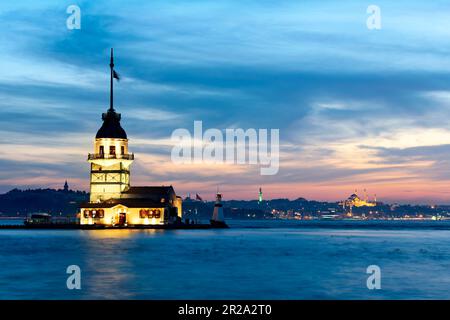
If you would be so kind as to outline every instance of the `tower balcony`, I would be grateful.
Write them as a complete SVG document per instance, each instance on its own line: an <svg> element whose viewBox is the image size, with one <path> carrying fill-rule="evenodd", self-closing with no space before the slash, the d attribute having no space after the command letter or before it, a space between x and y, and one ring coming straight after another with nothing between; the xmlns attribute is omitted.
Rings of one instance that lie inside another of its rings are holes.
<svg viewBox="0 0 450 320"><path fill-rule="evenodd" d="M129 154L102 154L98 153L100 154L88 154L88 160L101 160L106 159L104 160L113 159L132 160L134 160L134 155L133 153Z"/></svg>

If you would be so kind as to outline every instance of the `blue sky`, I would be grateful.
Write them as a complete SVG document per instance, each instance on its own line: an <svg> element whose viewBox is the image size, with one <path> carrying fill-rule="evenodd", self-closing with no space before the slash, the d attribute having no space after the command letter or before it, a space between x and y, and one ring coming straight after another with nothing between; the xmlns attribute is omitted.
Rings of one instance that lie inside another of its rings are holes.
<svg viewBox="0 0 450 320"><path fill-rule="evenodd" d="M60 187L66 178L73 188L88 190L88 167L85 154L91 152L94 135L101 124L101 114L108 107L108 56L110 46L115 48L117 70L123 78L116 86L115 102L130 140L130 148L137 155L131 178L136 185L173 184L179 193L198 192L211 199L218 184L229 198L255 198L260 184L268 197L303 197L328 200L342 199L355 189L365 188L385 201L450 203L450 133L448 120L450 113L450 5L442 1L376 1L132 1L121 1L17 1L0 4L0 145L0 193L15 187ZM259 167L249 166L220 167L216 166L174 165L170 161L170 135L177 127L192 130L194 120L202 120L205 128L279 128L281 143L280 172L274 176L259 176ZM367 8L372 3L381 8L382 30L367 30ZM81 9L81 30L68 30L66 7L76 3Z"/></svg>

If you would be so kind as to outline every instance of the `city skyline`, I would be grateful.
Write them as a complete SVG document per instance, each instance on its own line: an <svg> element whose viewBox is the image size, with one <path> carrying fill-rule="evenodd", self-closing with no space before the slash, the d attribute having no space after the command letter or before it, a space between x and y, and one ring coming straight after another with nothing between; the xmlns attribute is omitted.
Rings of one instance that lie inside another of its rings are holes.
<svg viewBox="0 0 450 320"><path fill-rule="evenodd" d="M20 4L0 4L0 63L2 71L0 75L0 194L14 188L60 187L66 179L72 188L88 191L88 164L86 158L109 102L108 59L110 47L115 47L116 66L122 80L115 86L115 107L122 115L122 125L128 134L130 151L136 155L131 178L134 185L176 185L178 194L197 193L212 201L218 184L225 199L257 199L259 186L263 188L265 198L303 198L325 201L339 201L347 198L355 189L365 189L383 202L450 203L450 64L446 57L449 48L441 46L450 35L450 23L442 11L449 6L443 3L396 2L380 1L382 30L367 30L367 5L352 1L329 10L327 2L255 2L155 2L131 1L126 9L115 3L81 1L81 30L68 30L66 24L68 3L54 4L50 1L24 2ZM280 170L275 176L260 176L259 166L218 164L175 164L170 161L171 133L178 128L192 129L195 120L203 121L205 128L270 128L280 129ZM434 20L432 25L420 22Z"/></svg>

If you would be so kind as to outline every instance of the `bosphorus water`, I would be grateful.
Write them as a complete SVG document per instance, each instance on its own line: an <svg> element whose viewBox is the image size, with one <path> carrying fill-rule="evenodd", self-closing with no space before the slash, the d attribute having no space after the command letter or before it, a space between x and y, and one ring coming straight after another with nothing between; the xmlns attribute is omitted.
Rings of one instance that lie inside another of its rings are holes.
<svg viewBox="0 0 450 320"><path fill-rule="evenodd" d="M373 222L349 223L338 221L326 221L314 224L294 221L230 221L231 229L205 230L0 230L0 299L418 299L450 299L450 222ZM366 285L367 275L366 268L370 265L378 265L381 269L381 290L369 290ZM66 268L70 265L78 265L81 269L81 290L68 290Z"/></svg>

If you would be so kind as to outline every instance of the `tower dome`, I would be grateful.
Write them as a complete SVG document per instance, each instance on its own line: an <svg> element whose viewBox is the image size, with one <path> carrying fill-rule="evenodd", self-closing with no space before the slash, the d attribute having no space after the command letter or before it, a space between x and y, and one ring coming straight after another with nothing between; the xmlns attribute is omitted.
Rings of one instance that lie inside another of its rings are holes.
<svg viewBox="0 0 450 320"><path fill-rule="evenodd" d="M110 138L127 139L127 135L125 131L120 124L121 114L115 112L115 110L110 108L107 112L102 114L103 123L96 135L96 139L103 138Z"/></svg>

